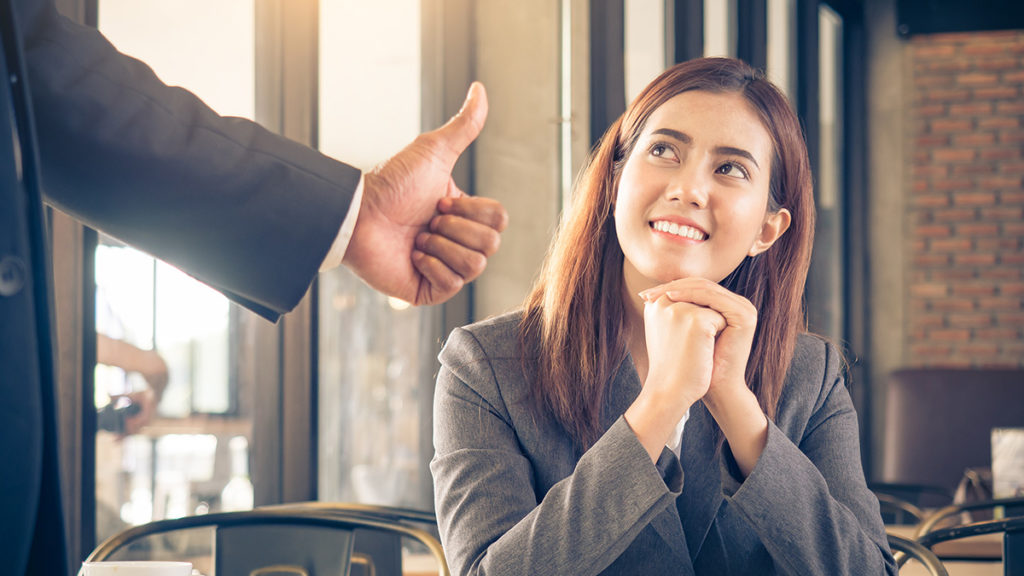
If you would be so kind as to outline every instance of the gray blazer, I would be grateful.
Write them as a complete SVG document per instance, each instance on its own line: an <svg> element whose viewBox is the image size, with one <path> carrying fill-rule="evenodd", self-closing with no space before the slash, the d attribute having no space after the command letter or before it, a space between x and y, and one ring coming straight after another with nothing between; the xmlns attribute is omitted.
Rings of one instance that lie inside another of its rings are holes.
<svg viewBox="0 0 1024 576"><path fill-rule="evenodd" d="M597 574L790 574L795 575L896 574L875 497L867 488L860 464L857 419L842 376L837 352L818 338L801 335L764 453L749 478L741 479L726 443L716 448L712 418L701 402L693 406L682 437L681 460L666 448L656 466L621 416L642 388L631 360L624 361L609 389L605 415L606 433L582 455L553 419L531 413L517 340L518 312L453 331L442 353L435 399L434 433L435 455L431 463L440 533L450 566L456 574L592 575Z"/></svg>

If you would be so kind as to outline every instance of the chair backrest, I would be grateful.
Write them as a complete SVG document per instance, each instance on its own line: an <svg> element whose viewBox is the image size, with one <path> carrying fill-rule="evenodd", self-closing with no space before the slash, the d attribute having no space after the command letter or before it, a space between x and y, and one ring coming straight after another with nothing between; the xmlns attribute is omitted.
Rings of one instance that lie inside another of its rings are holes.
<svg viewBox="0 0 1024 576"><path fill-rule="evenodd" d="M937 485L953 490L967 468L991 466L991 428L1024 426L1024 369L958 369L930 368L897 370L890 374L887 384L881 482Z"/></svg>
<svg viewBox="0 0 1024 576"><path fill-rule="evenodd" d="M430 532L412 525L411 521L426 523L427 514L414 518L398 509L393 513L384 507L330 507L310 504L263 508L251 511L212 514L154 522L128 529L110 538L94 550L88 560L168 559L192 561L204 576L400 576L405 573L403 563L416 555L431 562L425 573L449 576L439 541Z"/></svg>
<svg viewBox="0 0 1024 576"><path fill-rule="evenodd" d="M906 561L911 559L916 560L922 564L928 571L931 576L948 576L948 572L943 564L940 560L932 551L913 540L892 534L887 534L888 541L890 548L894 553L900 555L899 565L902 566Z"/></svg>

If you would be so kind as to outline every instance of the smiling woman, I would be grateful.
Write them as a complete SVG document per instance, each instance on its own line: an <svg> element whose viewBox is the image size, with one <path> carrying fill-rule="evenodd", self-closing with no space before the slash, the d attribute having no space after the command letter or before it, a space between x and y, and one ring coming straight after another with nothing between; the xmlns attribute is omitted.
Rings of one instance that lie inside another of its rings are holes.
<svg viewBox="0 0 1024 576"><path fill-rule="evenodd" d="M701 59L673 66L647 86L603 137L583 175L535 287L520 311L454 331L442 353L435 402L435 501L444 546L454 573L471 574L514 571L526 574L807 574L896 573L875 499L865 485L857 441L857 420L844 384L840 354L821 339L805 334L801 298L809 264L814 218L810 169L799 123L784 96L757 71L734 59Z"/></svg>

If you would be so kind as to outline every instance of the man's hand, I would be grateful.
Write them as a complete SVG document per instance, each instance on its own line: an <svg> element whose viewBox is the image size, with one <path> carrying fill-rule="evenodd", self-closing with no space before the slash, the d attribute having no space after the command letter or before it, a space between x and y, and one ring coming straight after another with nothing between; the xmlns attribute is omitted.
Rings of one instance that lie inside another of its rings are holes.
<svg viewBox="0 0 1024 576"><path fill-rule="evenodd" d="M487 100L482 84L474 83L461 110L441 128L421 135L401 151L365 176L362 204L343 262L374 289L417 305L443 303L484 270L488 257L495 253L500 243L500 234L507 224L507 213L496 200L466 196L454 183L451 172L459 156L479 134L487 116Z"/></svg>

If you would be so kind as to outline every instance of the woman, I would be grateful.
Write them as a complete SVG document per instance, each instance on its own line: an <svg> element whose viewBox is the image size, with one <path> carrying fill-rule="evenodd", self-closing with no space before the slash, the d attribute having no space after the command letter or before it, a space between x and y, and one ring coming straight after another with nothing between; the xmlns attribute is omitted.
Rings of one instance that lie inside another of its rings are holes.
<svg viewBox="0 0 1024 576"><path fill-rule="evenodd" d="M808 158L799 123L782 94L753 69L734 59L701 59L674 66L652 82L605 135L593 155L538 280L522 310L454 331L442 353L435 402L435 456L431 464L441 536L453 571L458 574L896 574L875 499L866 486L860 464L856 415L843 382L841 355L823 340L804 334L801 300L811 252L814 211Z"/></svg>

